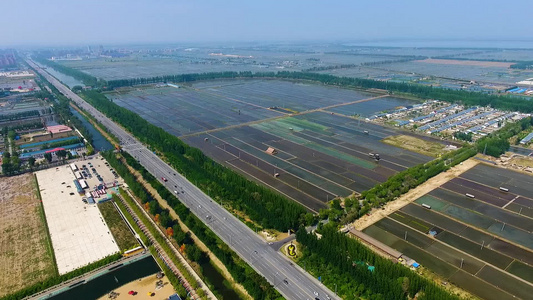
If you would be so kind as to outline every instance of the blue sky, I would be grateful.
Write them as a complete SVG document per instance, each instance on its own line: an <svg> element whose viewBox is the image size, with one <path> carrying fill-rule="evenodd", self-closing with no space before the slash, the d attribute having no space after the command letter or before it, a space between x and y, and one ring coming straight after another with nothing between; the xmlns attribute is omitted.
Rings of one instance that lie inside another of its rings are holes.
<svg viewBox="0 0 533 300"><path fill-rule="evenodd" d="M486 0L387 0L320 1L316 0L299 1L255 0L242 1L232 0L212 1L194 0L188 1L174 0L50 0L2 0L3 13L0 19L0 47L12 45L82 45L92 43L112 44L173 42L178 43L205 42L272 41L296 41L414 39L533 39L528 19L533 11L533 1L521 0L502 1Z"/></svg>

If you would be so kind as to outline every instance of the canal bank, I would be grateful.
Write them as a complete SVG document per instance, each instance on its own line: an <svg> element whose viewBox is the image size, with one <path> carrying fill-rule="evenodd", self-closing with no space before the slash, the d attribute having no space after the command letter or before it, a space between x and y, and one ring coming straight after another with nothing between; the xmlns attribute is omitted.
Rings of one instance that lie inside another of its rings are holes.
<svg viewBox="0 0 533 300"><path fill-rule="evenodd" d="M155 274L161 270L151 255L142 255L137 259L131 260L125 263L106 269L73 283L65 288L54 293L54 295L46 295L38 299L68 300L72 299L87 300L93 300L103 296L116 289L130 282Z"/></svg>
<svg viewBox="0 0 533 300"><path fill-rule="evenodd" d="M82 115L74 108L70 107L70 110L73 115L80 120L83 125L92 136L92 144L95 151L101 151L110 150L114 148L112 144Z"/></svg>
<svg viewBox="0 0 533 300"><path fill-rule="evenodd" d="M78 86L85 87L85 85L80 81L73 77L60 72L48 66L43 66L41 67L46 68L46 71L56 78L61 82L68 86L69 88L73 88L74 86Z"/></svg>

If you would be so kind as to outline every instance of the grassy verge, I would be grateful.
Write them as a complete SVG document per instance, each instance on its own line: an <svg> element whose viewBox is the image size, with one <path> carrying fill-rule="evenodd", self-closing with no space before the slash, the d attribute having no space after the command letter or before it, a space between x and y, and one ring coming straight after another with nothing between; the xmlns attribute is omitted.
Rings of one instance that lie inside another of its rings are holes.
<svg viewBox="0 0 533 300"><path fill-rule="evenodd" d="M168 256L172 261L178 268L185 278L188 281L192 288L197 289L199 286L196 280L182 264L174 252L167 243L165 238L161 234L153 225L151 222L144 214L134 201L125 191L121 189L121 196L128 204L132 209L137 216L146 227Z"/></svg>
<svg viewBox="0 0 533 300"><path fill-rule="evenodd" d="M51 239L51 237L48 225L46 219L46 217L43 205L39 187L37 179L35 174L33 174L34 181L36 188L36 192L38 200L39 198L40 203L39 208L39 212L42 222L43 222L46 233L46 242L48 255L51 257L54 269L54 273L53 276L59 276L59 272L57 266L55 255Z"/></svg>
<svg viewBox="0 0 533 300"><path fill-rule="evenodd" d="M125 206L120 200L117 195L113 195L113 198L115 202L129 223L133 228L134 230L139 236L142 241L146 246L150 245L150 242L146 236L139 227L127 210Z"/></svg>
<svg viewBox="0 0 533 300"><path fill-rule="evenodd" d="M119 248L123 252L133 248L137 246L138 244L136 240L127 226L124 221L116 210L115 207L111 201L108 201L97 205L104 218Z"/></svg>

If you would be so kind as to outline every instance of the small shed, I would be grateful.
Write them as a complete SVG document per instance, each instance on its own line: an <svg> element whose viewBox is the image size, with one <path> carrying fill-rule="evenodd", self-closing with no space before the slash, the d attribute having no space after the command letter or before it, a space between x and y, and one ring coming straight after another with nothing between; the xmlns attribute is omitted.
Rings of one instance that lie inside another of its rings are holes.
<svg viewBox="0 0 533 300"><path fill-rule="evenodd" d="M277 154L278 152L276 149L272 147L268 147L268 150L267 148L266 153L273 155Z"/></svg>

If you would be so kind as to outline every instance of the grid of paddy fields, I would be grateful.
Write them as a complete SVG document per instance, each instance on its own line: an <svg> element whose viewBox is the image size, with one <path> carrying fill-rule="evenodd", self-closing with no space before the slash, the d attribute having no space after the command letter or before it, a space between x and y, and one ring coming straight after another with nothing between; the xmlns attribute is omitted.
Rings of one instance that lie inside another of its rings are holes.
<svg viewBox="0 0 533 300"><path fill-rule="evenodd" d="M458 177L453 179L364 230L364 232L412 258L434 272L470 292L484 299L529 299L533 293L533 237L530 232L533 228L532 199L533 191L533 176L483 164L480 164ZM422 204L430 205L431 209L423 208ZM500 187L506 188L509 192L501 191ZM466 197L470 193L474 198Z"/></svg>
<svg viewBox="0 0 533 300"><path fill-rule="evenodd" d="M133 90L126 93L107 94L114 102L139 114L152 123L183 139L187 143L200 149L214 159L240 172L249 178L275 189L302 204L314 212L326 206L326 202L337 196L347 196L355 192L361 192L385 180L390 176L409 167L429 161L433 158L380 142L384 138L399 133L395 130L318 109L347 104L360 104L360 111L375 109L381 111L397 105L401 100L392 97L392 105L385 102L388 97L373 94L318 85L269 80L221 80L195 83L192 87L178 88L165 87ZM382 160L376 161L369 156L370 152L379 153ZM272 156L265 151L271 146L278 152ZM374 100L383 100L386 105L375 107Z"/></svg>

